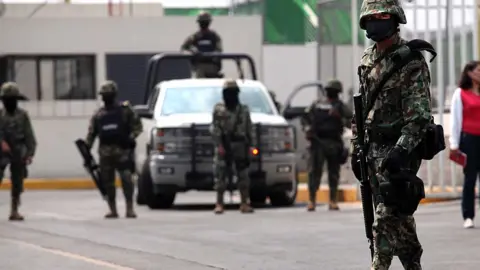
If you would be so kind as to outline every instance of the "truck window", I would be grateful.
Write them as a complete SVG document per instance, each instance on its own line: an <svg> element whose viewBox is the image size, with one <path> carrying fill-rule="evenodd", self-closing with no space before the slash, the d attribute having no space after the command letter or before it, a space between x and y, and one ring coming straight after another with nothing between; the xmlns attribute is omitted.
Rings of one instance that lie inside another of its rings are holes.
<svg viewBox="0 0 480 270"><path fill-rule="evenodd" d="M189 87L167 88L165 91L165 96L162 102L160 99L158 102L163 104L157 104L155 114L163 116L175 114L209 113L212 113L214 105L222 100L222 88L213 86L199 86L197 87ZM267 114L274 114L274 112L269 101L269 98L261 88L255 87L241 87L239 97L241 103L248 106L251 112Z"/></svg>

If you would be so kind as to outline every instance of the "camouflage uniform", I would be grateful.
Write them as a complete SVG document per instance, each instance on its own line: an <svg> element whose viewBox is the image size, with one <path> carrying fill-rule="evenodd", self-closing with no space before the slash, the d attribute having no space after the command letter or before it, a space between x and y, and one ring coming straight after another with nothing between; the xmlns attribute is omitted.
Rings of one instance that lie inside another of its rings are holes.
<svg viewBox="0 0 480 270"><path fill-rule="evenodd" d="M27 167L34 155L36 150L37 144L33 128L27 111L20 108L16 108L12 111L8 111L6 101L9 99L15 103L19 100L26 100L26 97L20 94L18 87L14 82L9 82L2 84L0 97L1 97L5 107L0 110L0 137L2 141L8 144L10 151L2 154L0 169L0 181L3 179L5 167L10 163L10 170L12 187L11 192L11 207L10 220L24 220L24 217L17 211L20 204L20 197L23 192L23 182L27 175Z"/></svg>
<svg viewBox="0 0 480 270"><path fill-rule="evenodd" d="M126 129L129 134L125 136L129 142L118 144L103 144L100 142L98 150L100 162L99 162L102 181L105 186L107 193L110 212L104 217L109 218L117 218L118 216L116 205L115 170L118 170L122 183L123 192L126 202L126 216L132 219L136 217L133 207L133 201L134 185L132 180L131 159L131 151L133 151L136 137L144 130L140 119L133 110L127 101L119 104L115 101L112 106L113 109L121 107L123 115L122 121L125 121ZM100 135L101 129L100 120L110 109L105 106L96 111L91 118L86 139L87 145L91 148L96 137ZM100 95L104 97L109 95L115 97L117 92L117 86L113 81L108 81L101 86Z"/></svg>
<svg viewBox="0 0 480 270"><path fill-rule="evenodd" d="M352 113L350 109L339 99L330 99L323 95L321 98L313 102L310 106L306 108L305 113L301 120L302 128L310 142L308 149L308 166L309 176L308 174L309 203L307 207L308 211L314 211L316 204L316 193L319 188L325 162L327 163L330 197L329 210L338 210L337 199L337 194L340 174L341 160L345 149L342 137L344 126L350 128ZM323 132L315 131L317 125L323 124L316 121L323 121L318 118L318 110L328 109L329 117L333 116L335 122L339 124L337 127L329 127L330 132ZM342 92L343 88L341 82L337 80L332 80L327 83L325 88L338 93Z"/></svg>
<svg viewBox="0 0 480 270"><path fill-rule="evenodd" d="M213 119L210 131L211 131L215 146L214 164L215 182L215 189L217 193L217 204L215 210L216 213L223 213L223 198L226 187L227 169L225 159L224 147L222 141L222 134L226 134L225 137L230 141L231 149L231 154L233 161L233 170L238 180L238 187L241 197L241 204L240 208L241 212L246 213L254 212L250 206L249 189L250 180L249 177L249 151L252 140L252 124L248 107L239 103L238 102L233 110L228 110L226 102L219 102L214 106L213 115ZM224 86L224 90L227 94L238 95L238 86L234 80L227 80Z"/></svg>
<svg viewBox="0 0 480 270"><path fill-rule="evenodd" d="M205 52L222 52L222 44L221 37L214 31L208 28L212 20L211 15L207 12L203 12L198 15L197 21L199 24L201 29L188 37L181 46L181 51L188 51L194 54ZM218 59L213 60L206 60L199 58L193 60L193 65L196 78L203 78L210 77L219 73L222 65Z"/></svg>
<svg viewBox="0 0 480 270"><path fill-rule="evenodd" d="M385 162L391 159L394 151L402 151L406 154L404 168L416 174L421 164L421 158L413 151L422 139L431 117L430 80L429 70L424 58L420 55L405 66L391 77L380 91L372 111L367 114L366 129L368 136L368 145L367 160L369 168L369 176L372 188L376 210L376 218L373 226L375 251L371 269L382 270L390 268L393 256L397 255L405 269L414 270L421 269L420 261L423 250L417 236L414 217L400 214L395 207L388 207L378 199L379 191L379 182L389 181L389 172L381 169ZM396 31L389 39L393 41L391 46L383 51L377 51L376 43L365 50L359 69L360 89L364 97L364 108L372 92L381 77L385 73L395 64L389 56L397 48L406 43ZM366 0L362 3L360 18L360 27L365 30L368 16L379 14L390 14L396 21L398 30L398 24L406 24L406 18L400 3L396 0ZM354 137L351 141L356 148L356 142Z"/></svg>

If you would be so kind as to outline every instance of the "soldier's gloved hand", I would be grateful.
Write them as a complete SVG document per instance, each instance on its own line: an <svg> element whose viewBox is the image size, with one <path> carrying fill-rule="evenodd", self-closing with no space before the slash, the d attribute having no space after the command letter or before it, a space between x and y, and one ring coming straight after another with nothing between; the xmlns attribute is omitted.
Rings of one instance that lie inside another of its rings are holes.
<svg viewBox="0 0 480 270"><path fill-rule="evenodd" d="M381 170L387 170L389 173L394 174L399 172L407 157L407 151L401 147L399 146L395 146L388 154L386 159L384 160L382 165Z"/></svg>
<svg viewBox="0 0 480 270"><path fill-rule="evenodd" d="M357 179L357 180L361 180L361 173L360 162L358 162L358 157L356 152L353 152L351 156L351 167L354 174Z"/></svg>
<svg viewBox="0 0 480 270"><path fill-rule="evenodd" d="M25 159L25 163L28 165L30 165L32 162L32 157L28 156L30 157L26 157Z"/></svg>
<svg viewBox="0 0 480 270"><path fill-rule="evenodd" d="M6 144L6 142L2 140L1 143L1 148L2 152L3 152L7 153L11 151L9 146L7 142Z"/></svg>

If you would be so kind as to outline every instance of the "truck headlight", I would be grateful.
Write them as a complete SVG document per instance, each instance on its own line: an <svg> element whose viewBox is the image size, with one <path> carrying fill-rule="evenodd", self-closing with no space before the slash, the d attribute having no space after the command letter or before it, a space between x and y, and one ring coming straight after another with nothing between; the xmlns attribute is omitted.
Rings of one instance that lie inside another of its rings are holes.
<svg viewBox="0 0 480 270"><path fill-rule="evenodd" d="M269 140L272 140L272 145L271 143L272 149L270 150L275 151L292 151L293 149L293 143L294 137L293 132L293 128L288 126L285 126L281 127L271 127L269 130L270 137Z"/></svg>

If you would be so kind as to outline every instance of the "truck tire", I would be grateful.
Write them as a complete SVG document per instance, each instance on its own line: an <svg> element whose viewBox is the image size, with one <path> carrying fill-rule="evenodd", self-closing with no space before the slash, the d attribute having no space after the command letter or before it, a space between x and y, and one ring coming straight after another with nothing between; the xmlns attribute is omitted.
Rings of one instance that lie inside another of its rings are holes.
<svg viewBox="0 0 480 270"><path fill-rule="evenodd" d="M267 197L267 192L263 189L255 189L250 191L250 200L252 205L255 206L261 206L265 205Z"/></svg>
<svg viewBox="0 0 480 270"><path fill-rule="evenodd" d="M142 187L141 189L146 203L150 209L167 209L172 207L177 193L156 194L154 193L153 184L150 172L149 164L149 160L147 159L142 166L142 170L141 175L139 181Z"/></svg>
<svg viewBox="0 0 480 270"><path fill-rule="evenodd" d="M292 206L295 204L297 195L298 187L298 176L296 173L295 181L292 181L292 190L274 191L269 193L270 202L272 206L281 207L285 207Z"/></svg>

